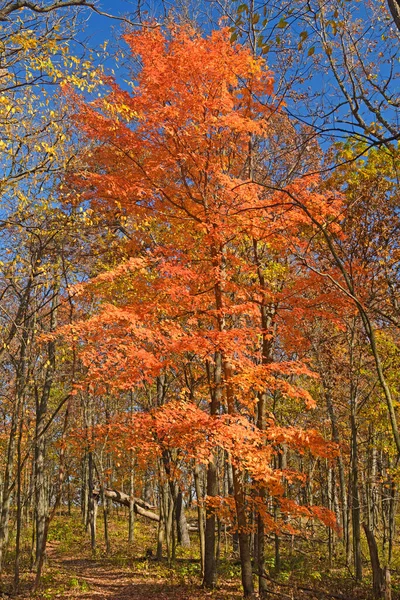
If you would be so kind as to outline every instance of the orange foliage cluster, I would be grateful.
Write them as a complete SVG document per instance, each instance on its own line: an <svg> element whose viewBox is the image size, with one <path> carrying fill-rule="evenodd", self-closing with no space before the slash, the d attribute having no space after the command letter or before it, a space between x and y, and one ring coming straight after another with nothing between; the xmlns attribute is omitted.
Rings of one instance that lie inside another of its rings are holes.
<svg viewBox="0 0 400 600"><path fill-rule="evenodd" d="M183 461L209 462L216 447L223 448L239 471L246 472L256 487L262 485L277 499L283 512L316 516L326 522L330 517L318 508L300 507L284 498L284 481L304 480L300 474L274 468L272 459L283 445L324 457L335 456L335 449L314 430L278 426L270 408L265 432L255 426L257 403L262 393L285 401L300 400L310 409L315 403L304 382L317 376L301 360L289 360L297 344L296 322L310 311L325 313L331 291L318 289L309 273L305 273L293 260L294 248L304 251L315 229L311 218L330 220L340 209L340 198L320 192L318 176L311 175L290 183L284 190L276 190L267 178L262 187L252 181L253 139L261 149L268 141L279 106L271 101L273 79L262 58L254 58L247 48L229 43L229 32L224 28L203 39L186 27L165 32L150 28L125 36L134 56L142 62L129 93L109 79L110 94L89 104L67 91L79 108L79 127L92 142L86 156L87 169L74 175L73 184L84 190L84 199L96 211L116 211L123 215L131 236L125 247L133 258L76 289L76 294L93 295L99 307L97 314L62 331L66 338L78 346L88 379L97 390L128 390L154 384L159 375L173 373L181 388L168 403L147 412L138 412L108 426L107 436L147 457L159 457L164 449L175 449ZM280 345L282 360L266 360L261 346L268 341ZM208 400L218 389L221 393L220 414L209 416L206 411ZM218 354L226 366L220 382L213 379ZM196 383L188 386L184 373L190 366ZM259 314L269 310L270 318L267 329ZM277 526L266 513L264 523L272 530ZM220 505L228 502L214 498L207 501Z"/></svg>

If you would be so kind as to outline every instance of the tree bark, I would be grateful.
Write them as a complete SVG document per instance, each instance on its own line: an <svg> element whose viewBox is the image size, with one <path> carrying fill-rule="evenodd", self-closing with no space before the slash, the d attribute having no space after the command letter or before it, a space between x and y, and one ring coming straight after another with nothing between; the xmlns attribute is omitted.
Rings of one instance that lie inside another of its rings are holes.
<svg viewBox="0 0 400 600"><path fill-rule="evenodd" d="M183 500L183 495L181 490L179 489L176 496L176 521L177 525L178 541L182 546L186 548L190 547L190 541L189 530L186 518Z"/></svg>
<svg viewBox="0 0 400 600"><path fill-rule="evenodd" d="M216 587L217 581L216 541L215 531L216 525L216 518L214 509L206 505L205 540L204 567L204 572L203 585L211 589ZM215 417L218 413L221 399L222 371L222 355L218 351L215 356L214 377L214 382L215 388L211 392L210 415ZM206 494L208 498L212 498L218 495L218 479L215 452L207 466L207 475ZM209 366L209 381L211 379Z"/></svg>
<svg viewBox="0 0 400 600"><path fill-rule="evenodd" d="M352 517L353 539L353 550L355 574L357 582L362 580L362 566L361 543L361 512L359 499L358 464L358 451L357 432L355 398L351 398L351 450L351 487L352 505L351 509Z"/></svg>
<svg viewBox="0 0 400 600"><path fill-rule="evenodd" d="M244 486L241 475L236 467L232 464L234 495L238 529L240 557L241 565L242 583L245 598L254 598L254 588L250 548L250 537L248 533L248 524L246 514L246 503L245 499ZM228 414L235 415L233 391L231 382L232 376L232 366L226 359L224 362L224 371L226 390Z"/></svg>
<svg viewBox="0 0 400 600"><path fill-rule="evenodd" d="M195 488L197 500L198 523L199 533L200 552L201 566L201 572L203 578L204 576L204 566L205 540L204 517L204 511L202 503L203 501L203 495L201 491L199 467L196 464L194 471L194 476Z"/></svg>
<svg viewBox="0 0 400 600"><path fill-rule="evenodd" d="M128 540L129 544L133 544L134 538L134 532L135 514L134 501L133 497L134 493L134 463L133 454L131 454L130 478L130 486L129 509L129 521Z"/></svg>
<svg viewBox="0 0 400 600"><path fill-rule="evenodd" d="M133 498L134 512L151 520L158 522L160 521L160 516L156 513L152 511L154 507L141 499ZM103 491L104 497L123 506L130 507L131 497L126 493L113 489L105 488ZM102 493L98 490L93 490L92 496L97 499Z"/></svg>
<svg viewBox="0 0 400 600"><path fill-rule="evenodd" d="M399 0L387 0L389 9L391 14L393 18L393 20L398 30L400 31L400 4Z"/></svg>
<svg viewBox="0 0 400 600"><path fill-rule="evenodd" d="M91 449L88 454L88 474L89 496L89 523L92 555L96 553L96 527L97 505L97 499L93 493L93 485L94 487L93 478L94 467L93 462L93 454Z"/></svg>
<svg viewBox="0 0 400 600"><path fill-rule="evenodd" d="M375 598L380 598L384 597L386 585L385 580L387 576L384 570L380 567L380 563L379 559L378 550L375 538L371 530L367 527L366 523L363 523L363 528L367 539L370 555L373 578L373 592Z"/></svg>

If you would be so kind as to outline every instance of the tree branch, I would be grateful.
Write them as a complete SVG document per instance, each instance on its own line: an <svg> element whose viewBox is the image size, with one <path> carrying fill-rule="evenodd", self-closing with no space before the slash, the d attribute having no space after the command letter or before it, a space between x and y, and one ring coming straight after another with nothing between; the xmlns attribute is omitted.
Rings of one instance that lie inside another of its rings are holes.
<svg viewBox="0 0 400 600"><path fill-rule="evenodd" d="M387 0L389 9L391 14L393 18L393 20L398 30L400 31L400 1L398 0Z"/></svg>
<svg viewBox="0 0 400 600"><path fill-rule="evenodd" d="M131 22L128 18L115 16L98 9L95 4L86 0L66 0L56 1L46 6L42 6L29 0L16 0L10 3L0 10L0 21L8 21L9 17L12 13L22 9L27 9L40 14L53 12L63 8L76 7L85 7L90 9L101 16L122 21L134 26L141 26L142 24L138 22Z"/></svg>

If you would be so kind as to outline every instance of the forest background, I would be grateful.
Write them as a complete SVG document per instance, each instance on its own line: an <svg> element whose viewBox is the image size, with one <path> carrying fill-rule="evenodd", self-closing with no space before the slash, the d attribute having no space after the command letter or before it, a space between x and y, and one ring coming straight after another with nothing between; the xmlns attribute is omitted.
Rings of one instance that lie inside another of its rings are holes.
<svg viewBox="0 0 400 600"><path fill-rule="evenodd" d="M195 583L220 595L232 593L226 578L227 566L238 563L244 597L369 597L397 597L400 582L397 537L400 436L398 428L399 358L398 67L400 16L398 1L255 2L98 3L76 0L55 3L3 2L0 6L0 123L1 131L0 284L1 378L0 563L4 592L52 597L42 578L51 539L79 513L93 560L113 558L112 532L126 522L126 544L117 551L133 559L145 554L138 519L152 524L146 534L147 558L176 571L181 558L196 565ZM98 507L102 506L102 540L96 528Z"/></svg>

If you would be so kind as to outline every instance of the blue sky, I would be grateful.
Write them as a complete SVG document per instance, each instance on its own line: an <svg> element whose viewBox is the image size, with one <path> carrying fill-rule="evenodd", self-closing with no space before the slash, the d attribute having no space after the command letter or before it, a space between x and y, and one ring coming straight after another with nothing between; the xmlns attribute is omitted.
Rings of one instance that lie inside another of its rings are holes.
<svg viewBox="0 0 400 600"><path fill-rule="evenodd" d="M266 57L269 65L276 74L276 81L282 73L282 59L284 48L273 44L276 35L283 36L293 40L292 46L296 49L302 29L309 28L307 38L293 65L287 72L287 79L282 79L283 84L291 79L297 69L299 74L294 81L298 98L303 94L309 98L316 97L307 105L302 101L285 97L287 108L300 121L311 124L321 124L328 131L323 137L331 143L331 132L335 129L335 136L343 139L353 132L363 133L356 120L349 114L348 107L327 63L327 58L321 50L321 43L312 33L312 28L298 11L290 15L290 2L282 0L282 11L272 11L267 29L272 33L272 48ZM398 69L392 37L386 40L385 19L375 22L375 26L371 28L370 16L364 2L358 3L347 3L345 8L351 10L353 21L362 20L366 47L373 48L376 42L376 47L367 60L371 67L371 77L368 81L362 73L367 97L378 105L382 98L373 86L376 80L383 87L391 68ZM98 47L108 39L110 56L104 65L107 73L115 69L117 78L123 86L124 69L118 68L113 55L116 47L112 42L123 32L126 25L123 21L108 18L86 10L85 13L86 27L79 36L81 40L86 40L88 47ZM142 20L151 19L162 21L166 13L181 5L180 0L142 0L99 0L97 8L116 17L127 16L137 23L137 7L140 6ZM213 22L217 22L218 3L207 0L190 0L191 11L195 13L196 20L205 31L210 30L209 12L213 13ZM375 120L374 112L362 103L360 110L367 124ZM379 105L379 109L392 121L396 118L390 103L385 106ZM328 34L333 44L338 39L330 21L328 25ZM264 3L260 0L255 1L256 9L262 14ZM290 24L287 29L281 28L282 13ZM319 106L323 106L322 113L329 114L329 118L320 118L317 114ZM239 2L232 2L232 10L234 15ZM339 65L344 59L338 53L335 57ZM395 76L388 89L394 94L393 85L395 81ZM314 57L309 55L307 51L315 49ZM352 94L350 80L347 84ZM386 56L391 61L385 62ZM298 7L303 6L300 0ZM360 45L361 52L365 49ZM320 62L314 64L314 59ZM315 115L311 116L314 108Z"/></svg>
<svg viewBox="0 0 400 600"><path fill-rule="evenodd" d="M173 0L165 1L157 0L148 2L139 0L100 0L97 5L100 10L113 16L118 17L126 17L130 19L134 22L138 22L137 13L137 7L140 6L142 20L157 20L162 21L168 11L172 11L176 8L178 3ZM87 13L87 26L85 34L90 36L92 40L97 43L101 43L113 37L119 30L121 33L126 25L122 20L108 18L92 12ZM216 4L201 0L197 2L192 2L192 6L190 10L194 12L196 21L204 25L206 29L210 28L209 17L210 13L217 13ZM215 16L216 21L219 16Z"/></svg>

